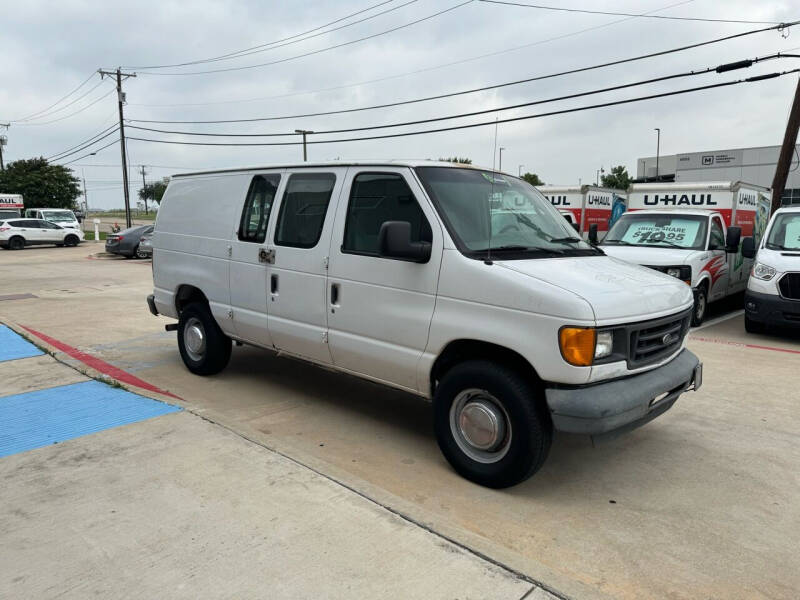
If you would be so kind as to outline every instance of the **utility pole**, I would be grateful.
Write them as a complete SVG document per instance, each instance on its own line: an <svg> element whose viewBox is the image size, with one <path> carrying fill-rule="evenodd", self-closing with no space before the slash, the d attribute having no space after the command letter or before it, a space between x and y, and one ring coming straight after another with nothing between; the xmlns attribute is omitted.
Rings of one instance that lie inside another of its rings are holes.
<svg viewBox="0 0 800 600"><path fill-rule="evenodd" d="M123 180L126 218L126 227L130 228L132 225L130 207L128 175L126 149L124 129L124 112L123 108L125 101L125 95L122 89L122 80L131 77L136 77L136 73L122 73L119 67L114 72L110 71L98 70L102 77L107 76L116 78L116 85L118 96L119 130Z"/></svg>
<svg viewBox="0 0 800 600"><path fill-rule="evenodd" d="M772 212L781 207L783 195L787 179L793 153L795 149L798 133L798 128L800 128L800 77L798 81L791 110L787 124L781 149L772 185Z"/></svg>
<svg viewBox="0 0 800 600"><path fill-rule="evenodd" d="M658 181L659 173L659 165L660 143L660 128L653 128L657 133L657 145L656 168L656 181ZM645 175L646 178L646 172Z"/></svg>
<svg viewBox="0 0 800 600"><path fill-rule="evenodd" d="M303 161L306 162L307 160L307 155L306 138L307 134L312 134L315 132L310 130L296 129L294 133L302 134L303 140Z"/></svg>
<svg viewBox="0 0 800 600"><path fill-rule="evenodd" d="M81 170L82 176L82 180L84 200L84 211L85 209L84 218L84 224L83 229L85 233L85 224L88 220L89 216L88 197L86 190L85 173L83 167Z"/></svg>
<svg viewBox="0 0 800 600"><path fill-rule="evenodd" d="M7 143L7 136L0 136L0 172L5 170L4 166L3 155L3 148ZM0 127L6 128L7 131L10 126L10 123L0 123Z"/></svg>
<svg viewBox="0 0 800 600"><path fill-rule="evenodd" d="M140 165L140 171L142 176L143 186L143 197L145 208L145 214L148 214L147 195L145 176L146 174L145 165Z"/></svg>

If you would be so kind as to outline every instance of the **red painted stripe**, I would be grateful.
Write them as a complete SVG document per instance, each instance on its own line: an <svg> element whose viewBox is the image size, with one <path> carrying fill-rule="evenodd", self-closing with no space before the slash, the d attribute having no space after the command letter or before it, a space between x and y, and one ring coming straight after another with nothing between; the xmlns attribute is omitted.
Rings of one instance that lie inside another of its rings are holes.
<svg viewBox="0 0 800 600"><path fill-rule="evenodd" d="M727 345L754 349L765 350L795 354L800 354L800 350L795 350L776 347L766 346L730 341L721 340L712 338L689 336L689 340L696 341L707 342Z"/></svg>
<svg viewBox="0 0 800 600"><path fill-rule="evenodd" d="M92 368L113 378L119 382L133 386L156 393L181 400L182 398L165 390L159 388L129 373L98 358L83 352L67 344L23 325L20 327L73 358L82 362Z"/></svg>

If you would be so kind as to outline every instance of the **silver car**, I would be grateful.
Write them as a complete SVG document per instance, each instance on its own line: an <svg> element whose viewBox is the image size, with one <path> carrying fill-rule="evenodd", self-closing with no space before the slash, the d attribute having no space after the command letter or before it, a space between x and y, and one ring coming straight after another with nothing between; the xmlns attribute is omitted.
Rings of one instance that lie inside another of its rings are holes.
<svg viewBox="0 0 800 600"><path fill-rule="evenodd" d="M151 229L151 231L141 236L138 247L136 253L137 258L143 259L152 257L153 250L152 245L152 237L153 233Z"/></svg>

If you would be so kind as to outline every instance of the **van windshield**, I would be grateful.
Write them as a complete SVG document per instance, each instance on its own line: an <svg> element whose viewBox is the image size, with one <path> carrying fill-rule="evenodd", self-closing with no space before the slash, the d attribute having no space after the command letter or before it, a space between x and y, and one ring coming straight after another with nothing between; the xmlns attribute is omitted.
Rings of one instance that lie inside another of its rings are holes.
<svg viewBox="0 0 800 600"><path fill-rule="evenodd" d="M43 210L42 213L44 219L49 221L56 222L72 222L76 220L74 214L70 211L66 210L62 211L51 211Z"/></svg>
<svg viewBox="0 0 800 600"><path fill-rule="evenodd" d="M509 175L469 168L437 167L417 167L415 171L433 202L460 251L471 258L484 259L491 257L506 260L561 256L597 255L603 253L581 239L579 235L542 194L525 181Z"/></svg>
<svg viewBox="0 0 800 600"><path fill-rule="evenodd" d="M654 214L643 211L624 214L614 225L605 238L601 245L674 247L685 249L701 250L705 248L706 235L708 218L702 215L666 214Z"/></svg>
<svg viewBox="0 0 800 600"><path fill-rule="evenodd" d="M785 213L777 215L771 229L765 245L768 249L783 250L800 250L800 213Z"/></svg>

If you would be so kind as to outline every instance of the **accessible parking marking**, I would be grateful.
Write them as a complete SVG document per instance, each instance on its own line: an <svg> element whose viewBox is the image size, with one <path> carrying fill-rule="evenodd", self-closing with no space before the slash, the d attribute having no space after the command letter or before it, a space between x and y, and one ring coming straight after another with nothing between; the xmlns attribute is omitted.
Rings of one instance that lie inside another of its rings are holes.
<svg viewBox="0 0 800 600"><path fill-rule="evenodd" d="M5 325L0 325L0 361L14 360L24 358L28 358L45 354L38 348L29 342Z"/></svg>
<svg viewBox="0 0 800 600"><path fill-rule="evenodd" d="M0 458L120 426L179 411L179 407L145 397L96 381L89 381L9 396L0 397Z"/></svg>

